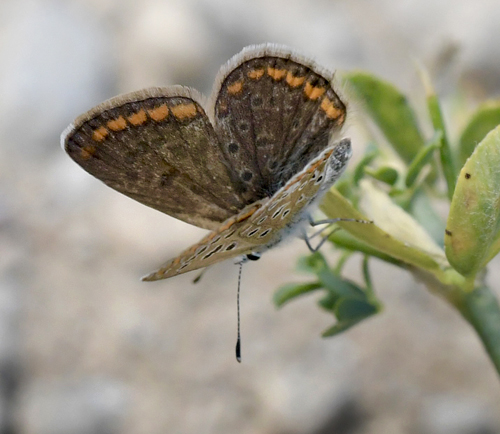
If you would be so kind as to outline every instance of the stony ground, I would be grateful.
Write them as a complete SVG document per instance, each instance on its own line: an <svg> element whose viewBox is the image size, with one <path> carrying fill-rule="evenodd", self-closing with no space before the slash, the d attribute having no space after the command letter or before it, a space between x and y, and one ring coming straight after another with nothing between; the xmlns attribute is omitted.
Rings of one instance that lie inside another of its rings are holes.
<svg viewBox="0 0 500 434"><path fill-rule="evenodd" d="M199 230L125 198L84 173L59 148L59 134L75 116L114 94L152 85L186 84L208 93L219 66L246 45L268 41L283 43L307 53L329 68L366 68L398 84L422 103L422 95L413 60L418 59L430 67L450 115L463 116L452 111L457 87L470 110L481 98L498 96L500 85L499 7L497 1L390 2L338 1L244 1L2 0L0 8L0 433L61 434L259 433L264 434L334 433L491 434L500 432L500 383L475 335L456 313L400 270L373 262L375 286L386 307L383 313L335 339L321 340L319 334L332 320L317 309L314 295L276 311L270 302L273 291L283 283L305 278L293 271L297 257L307 251L300 241L291 242L244 268L242 298L243 364L234 362L236 269L230 262L211 269L197 286L189 275L154 284L141 283L138 278L202 236ZM359 279L359 264L354 259L346 268L352 279ZM499 261L494 262L489 280L499 288ZM355 122L348 134L357 137Z"/></svg>

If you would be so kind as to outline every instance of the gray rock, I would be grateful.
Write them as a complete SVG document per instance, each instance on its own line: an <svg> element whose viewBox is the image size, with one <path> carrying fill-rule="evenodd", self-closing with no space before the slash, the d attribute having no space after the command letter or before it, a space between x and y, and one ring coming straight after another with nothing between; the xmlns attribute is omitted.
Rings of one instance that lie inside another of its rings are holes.
<svg viewBox="0 0 500 434"><path fill-rule="evenodd" d="M451 395L438 395L425 400L423 404L418 423L418 432L425 434L493 434L497 433L497 425L494 420L492 410L484 403L468 398L461 398Z"/></svg>
<svg viewBox="0 0 500 434"><path fill-rule="evenodd" d="M77 381L53 380L39 380L25 390L20 398L20 418L23 432L33 434L113 434L121 432L128 401L128 391L124 385L115 381L103 377L99 378L82 378Z"/></svg>
<svg viewBox="0 0 500 434"><path fill-rule="evenodd" d="M29 158L39 157L48 151L59 150L57 146L61 130L77 115L113 93L110 83L112 67L112 58L109 54L109 44L102 26L85 10L66 3L21 0L17 2L8 2L0 7L0 14L4 14L4 23L0 30L0 40L9 41L0 45L0 56L2 67L0 71L0 142L3 148L18 152Z"/></svg>

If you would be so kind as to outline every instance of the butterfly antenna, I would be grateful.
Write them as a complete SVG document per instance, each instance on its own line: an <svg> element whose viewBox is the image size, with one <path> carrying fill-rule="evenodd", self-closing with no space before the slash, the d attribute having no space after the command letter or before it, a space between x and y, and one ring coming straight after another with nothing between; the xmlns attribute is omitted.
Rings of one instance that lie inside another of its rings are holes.
<svg viewBox="0 0 500 434"><path fill-rule="evenodd" d="M237 332L236 355L236 359L240 364L241 362L241 345L240 322L240 294L241 280L243 261L239 263L238 285L237 290Z"/></svg>

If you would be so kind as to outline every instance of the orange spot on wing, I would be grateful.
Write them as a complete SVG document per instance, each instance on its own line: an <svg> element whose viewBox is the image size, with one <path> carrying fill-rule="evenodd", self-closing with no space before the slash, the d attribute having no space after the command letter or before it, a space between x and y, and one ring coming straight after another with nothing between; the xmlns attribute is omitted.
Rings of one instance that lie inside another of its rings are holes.
<svg viewBox="0 0 500 434"><path fill-rule="evenodd" d="M85 160L89 159L90 158L94 155L96 150L95 146L91 145L90 145L83 147L81 150L81 157Z"/></svg>
<svg viewBox="0 0 500 434"><path fill-rule="evenodd" d="M326 97L324 97L321 104L321 108L326 114L328 118L332 119L336 119L343 115L343 110L340 109L336 107L330 99Z"/></svg>
<svg viewBox="0 0 500 434"><path fill-rule="evenodd" d="M221 233L225 231L231 227L235 222L233 219L232 221L228 221L225 225L219 228L218 232Z"/></svg>
<svg viewBox="0 0 500 434"><path fill-rule="evenodd" d="M267 71L268 75L272 77L274 80L278 80L282 79L287 73L287 70L285 69L279 69L268 67Z"/></svg>
<svg viewBox="0 0 500 434"><path fill-rule="evenodd" d="M100 142L104 140L109 133L109 131L104 127L102 126L93 131L92 138L94 140Z"/></svg>
<svg viewBox="0 0 500 434"><path fill-rule="evenodd" d="M309 99L314 100L320 97L326 91L325 87L317 87L313 86L308 82L307 81L305 86L304 91L306 95Z"/></svg>
<svg viewBox="0 0 500 434"><path fill-rule="evenodd" d="M309 168L307 171L307 173L313 173L322 162L323 160L321 161L316 163L310 167Z"/></svg>
<svg viewBox="0 0 500 434"><path fill-rule="evenodd" d="M118 117L118 118L107 122L107 126L110 130L114 131L118 131L122 130L126 128L127 124L126 120L121 116Z"/></svg>
<svg viewBox="0 0 500 434"><path fill-rule="evenodd" d="M300 77L299 76L295 76L290 72L288 72L286 78L286 82L292 87L296 87L300 86L304 82L305 78L304 76Z"/></svg>
<svg viewBox="0 0 500 434"><path fill-rule="evenodd" d="M148 110L148 115L155 121L161 121L165 119L168 115L169 112L166 104L165 104L150 110Z"/></svg>
<svg viewBox="0 0 500 434"><path fill-rule="evenodd" d="M128 117L127 116L127 120L133 125L138 126L144 123L147 119L146 112L142 109Z"/></svg>
<svg viewBox="0 0 500 434"><path fill-rule="evenodd" d="M209 241L211 241L218 233L218 231L214 231L212 232L206 236L204 240Z"/></svg>
<svg viewBox="0 0 500 434"><path fill-rule="evenodd" d="M187 104L180 104L171 108L172 113L177 119L182 120L194 117L195 116L197 111L194 103L191 103Z"/></svg>
<svg viewBox="0 0 500 434"><path fill-rule="evenodd" d="M248 72L248 77L252 79L260 79L264 74L265 70L263 69L256 69Z"/></svg>
<svg viewBox="0 0 500 434"><path fill-rule="evenodd" d="M233 95L236 94L237 94L242 91L243 83L242 81L238 81L227 87L228 93Z"/></svg>
<svg viewBox="0 0 500 434"><path fill-rule="evenodd" d="M260 207L260 205L256 205L256 206L250 209L245 213L237 216L237 218L236 222L240 222L247 219L255 213Z"/></svg>

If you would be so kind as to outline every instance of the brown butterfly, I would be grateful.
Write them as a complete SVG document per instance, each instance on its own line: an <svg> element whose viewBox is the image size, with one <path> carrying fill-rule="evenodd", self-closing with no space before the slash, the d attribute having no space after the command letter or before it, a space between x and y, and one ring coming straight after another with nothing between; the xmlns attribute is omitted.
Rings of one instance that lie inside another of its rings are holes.
<svg viewBox="0 0 500 434"><path fill-rule="evenodd" d="M336 139L346 118L346 107L332 86L333 75L306 59L285 48L270 44L246 48L221 68L208 104L196 90L179 86L146 89L112 98L77 118L64 132L61 139L65 151L84 169L114 189L140 202L191 224L212 230L207 236L142 280L158 280L208 266L228 258L239 257L255 259L265 250L277 244L289 232L308 218L308 208L330 188L342 173L351 155L350 141Z"/></svg>

